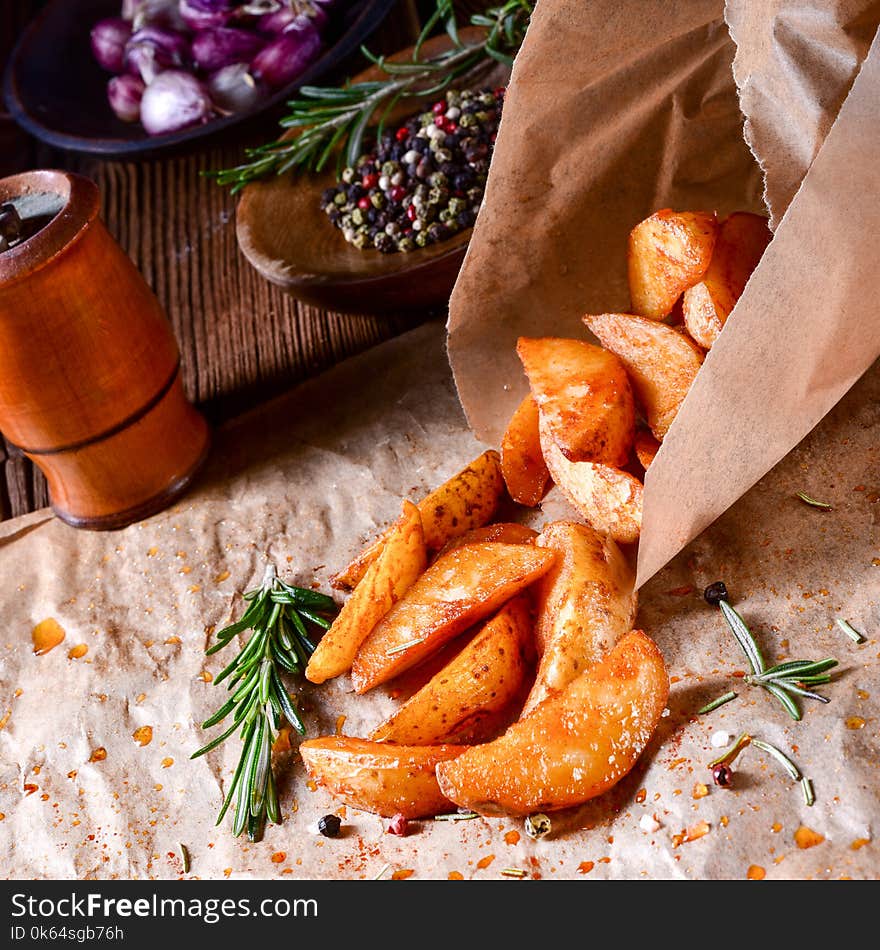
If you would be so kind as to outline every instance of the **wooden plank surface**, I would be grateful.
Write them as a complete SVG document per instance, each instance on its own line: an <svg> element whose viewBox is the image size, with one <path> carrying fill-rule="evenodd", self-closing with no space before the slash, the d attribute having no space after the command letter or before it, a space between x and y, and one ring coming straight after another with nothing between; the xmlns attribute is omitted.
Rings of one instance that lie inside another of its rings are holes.
<svg viewBox="0 0 880 950"><path fill-rule="evenodd" d="M235 199L203 176L203 172L239 162L243 146L273 138L277 127L271 120L251 140L163 160L143 162L109 162L53 151L28 138L16 128L7 115L0 113L0 175L41 167L63 167L95 179L102 193L103 219L146 278L165 307L180 344L186 392L215 424L266 400L337 362L401 332L425 316L348 314L325 311L299 303L260 277L239 253L234 232ZM0 518L14 517L48 504L44 479L28 460L8 452L0 462ZM418 13L414 0L400 0L370 42L371 47L387 53L411 42L418 30ZM18 35L41 4L32 0L0 3L0 67ZM359 56L346 65L345 75L363 67Z"/></svg>

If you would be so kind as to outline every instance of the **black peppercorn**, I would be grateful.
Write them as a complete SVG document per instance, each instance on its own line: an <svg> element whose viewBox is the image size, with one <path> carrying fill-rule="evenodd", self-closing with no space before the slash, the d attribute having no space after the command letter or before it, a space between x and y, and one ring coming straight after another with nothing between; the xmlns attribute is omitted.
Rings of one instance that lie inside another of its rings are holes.
<svg viewBox="0 0 880 950"><path fill-rule="evenodd" d="M712 606L717 606L722 600L726 601L730 598L724 581L716 581L705 588L704 595L706 602Z"/></svg>
<svg viewBox="0 0 880 950"><path fill-rule="evenodd" d="M336 815L332 814L328 814L319 819L318 824L318 830L320 834L326 837L333 838L338 837L341 827L341 819Z"/></svg>
<svg viewBox="0 0 880 950"><path fill-rule="evenodd" d="M729 766L725 764L718 764L713 767L712 772L714 784L719 787L724 788L730 788L733 783L733 772Z"/></svg>

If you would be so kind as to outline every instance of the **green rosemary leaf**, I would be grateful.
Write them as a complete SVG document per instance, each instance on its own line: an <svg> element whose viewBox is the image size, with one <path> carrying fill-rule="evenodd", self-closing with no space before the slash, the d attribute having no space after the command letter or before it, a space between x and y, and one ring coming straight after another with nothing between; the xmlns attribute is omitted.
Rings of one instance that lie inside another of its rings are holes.
<svg viewBox="0 0 880 950"><path fill-rule="evenodd" d="M266 812L268 817L273 823L277 824L281 823L280 811L274 777L271 768L268 773L266 796Z"/></svg>
<svg viewBox="0 0 880 950"><path fill-rule="evenodd" d="M315 171L320 172L324 167L345 134L345 127L341 125L332 136L318 158L315 165Z"/></svg>
<svg viewBox="0 0 880 950"><path fill-rule="evenodd" d="M838 666L838 661L832 658L828 658L818 661L807 660L787 661L766 669L759 679L777 676L783 674L787 675L798 674L797 678L803 675L812 675L824 672Z"/></svg>
<svg viewBox="0 0 880 950"><path fill-rule="evenodd" d="M732 763L742 750L748 746L752 740L751 736L747 733L742 733L737 738L732 745L722 751L720 755L711 761L708 765L709 768L713 768L717 765Z"/></svg>
<svg viewBox="0 0 880 950"><path fill-rule="evenodd" d="M332 622L308 609L301 607L299 609L299 613L308 620L326 630L331 626Z"/></svg>
<svg viewBox="0 0 880 950"><path fill-rule="evenodd" d="M264 658L261 664L260 671L259 694L259 702L264 705L268 702L269 695L270 677L272 667L272 663L268 658Z"/></svg>
<svg viewBox="0 0 880 950"><path fill-rule="evenodd" d="M738 694L734 691L729 691L706 704L698 710L698 714L704 714L712 711L732 700L737 698Z"/></svg>
<svg viewBox="0 0 880 950"><path fill-rule="evenodd" d="M286 719L301 735L305 733L304 726L296 708L291 701L288 693L277 672L273 671L272 677L275 695L277 696Z"/></svg>
<svg viewBox="0 0 880 950"><path fill-rule="evenodd" d="M229 729L192 754L190 758L193 759L200 757L218 746L234 732L238 727L238 722L234 722Z"/></svg>
<svg viewBox="0 0 880 950"><path fill-rule="evenodd" d="M809 506L822 510L829 511L834 510L830 504L818 500L810 496L805 491L798 491L795 496Z"/></svg>
<svg viewBox="0 0 880 950"><path fill-rule="evenodd" d="M260 729L259 749L251 786L250 808L252 816L258 816L263 809L268 774L271 766L271 732L267 720L263 718Z"/></svg>
<svg viewBox="0 0 880 950"><path fill-rule="evenodd" d="M513 66L513 57L506 53L492 47L487 46L485 51L491 58L504 65L509 66Z"/></svg>
<svg viewBox="0 0 880 950"><path fill-rule="evenodd" d="M799 781L801 778L801 774L795 763L780 750L774 746L762 740L752 738L751 745L769 754L777 760L794 781Z"/></svg>
<svg viewBox="0 0 880 950"><path fill-rule="evenodd" d="M462 44L459 35L457 21L454 14L446 18L445 25L446 32L456 47L461 47Z"/></svg>
<svg viewBox="0 0 880 950"><path fill-rule="evenodd" d="M215 826L219 826L225 816L232 801L235 795L245 767L246 761L245 755L241 755L240 758L216 821ZM244 748L246 748L251 734L248 730L254 727L246 727L243 737Z"/></svg>
<svg viewBox="0 0 880 950"><path fill-rule="evenodd" d="M337 611L337 605L333 598L320 592L291 586L279 581L280 592L284 592L292 598L292 602L299 606L309 607L321 611Z"/></svg>
<svg viewBox="0 0 880 950"><path fill-rule="evenodd" d="M759 647L745 622L738 612L724 600L719 600L719 606L724 617L746 656L754 674L761 674L765 669L765 663Z"/></svg>
<svg viewBox="0 0 880 950"><path fill-rule="evenodd" d="M231 697L220 709L202 723L202 728L207 729L217 724L221 721L232 711L236 704L235 699Z"/></svg>
<svg viewBox="0 0 880 950"><path fill-rule="evenodd" d="M800 696L816 700L826 704L830 702L828 698L817 693L805 689L786 679L769 681L782 689Z"/></svg>
<svg viewBox="0 0 880 950"><path fill-rule="evenodd" d="M837 626L854 642L858 644L866 641L866 637L858 631L846 620L841 618L837 618L836 621Z"/></svg>
<svg viewBox="0 0 880 950"><path fill-rule="evenodd" d="M812 782L810 778L805 776L801 778L801 785L805 804L809 807L815 803L815 796Z"/></svg>
<svg viewBox="0 0 880 950"><path fill-rule="evenodd" d="M802 686L817 685L821 685L829 683L833 680L830 674L818 674L820 675L802 676L795 677L796 684Z"/></svg>
<svg viewBox="0 0 880 950"><path fill-rule="evenodd" d="M799 708L792 698L782 689L775 683L769 682L764 684L764 688L774 696L786 710L794 721L799 721L803 718Z"/></svg>

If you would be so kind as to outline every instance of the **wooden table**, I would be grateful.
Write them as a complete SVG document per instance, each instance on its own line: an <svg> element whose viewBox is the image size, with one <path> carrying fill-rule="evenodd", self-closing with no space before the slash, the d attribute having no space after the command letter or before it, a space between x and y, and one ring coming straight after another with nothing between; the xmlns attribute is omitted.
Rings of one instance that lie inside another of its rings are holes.
<svg viewBox="0 0 880 950"><path fill-rule="evenodd" d="M188 393L214 425L259 403L344 358L404 331L420 318L407 315L342 314L309 307L288 296L259 276L239 252L234 234L236 200L200 173L239 162L244 146L273 138L277 127L271 118L252 142L209 148L192 154L145 162L107 162L55 151L27 137L0 110L0 176L37 167L61 167L84 174L97 182L102 193L104 221L152 286L170 317L181 349L184 385ZM45 481L30 461L0 446L0 520L48 505ZM370 42L371 47L386 53L409 44L418 33L419 9L434 7L431 0L417 5L416 0L400 0ZM19 34L41 4L33 0L0 4L0 68ZM364 67L359 56L347 63L342 73L346 76Z"/></svg>

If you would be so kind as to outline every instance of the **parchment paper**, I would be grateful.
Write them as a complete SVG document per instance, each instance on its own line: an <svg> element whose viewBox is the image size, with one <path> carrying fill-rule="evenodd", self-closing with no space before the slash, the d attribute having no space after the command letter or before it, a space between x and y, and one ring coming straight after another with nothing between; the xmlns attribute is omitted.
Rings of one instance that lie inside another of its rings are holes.
<svg viewBox="0 0 880 950"><path fill-rule="evenodd" d="M585 312L627 311L625 239L633 225L659 207L760 210L761 174L746 144L733 74L734 52L749 140L767 174L767 193L779 222L774 239L694 384L646 480L638 575L641 585L798 443L880 354L874 238L880 223L880 183L875 146L880 137L880 43L858 67L877 28L878 6L870 3L730 2L726 9L739 49L728 34L721 2L584 4L574 0L541 0L514 68L483 208L451 301L448 349L462 403L476 435L496 445L514 409L528 388L514 348L518 335L590 337L580 319Z"/></svg>
<svg viewBox="0 0 880 950"><path fill-rule="evenodd" d="M878 755L878 542L880 367L875 367L800 446L643 589L639 619L665 653L672 681L668 713L636 770L610 793L585 807L553 818L553 837L533 843L515 819L419 823L406 838L387 835L382 820L347 808L342 838L330 840L309 833L318 817L339 807L323 790L310 791L295 752L278 756L283 825L270 827L259 845L231 838L228 821L216 829L213 820L239 754L234 740L196 762L187 758L206 738L198 724L219 705L226 691L205 681L226 663L223 652L205 661L206 630L241 612L237 592L259 583L267 555L291 582L321 585L377 528L397 516L401 496L419 497L482 450L462 415L444 355L444 327L433 323L357 358L220 433L211 466L199 485L175 508L121 532L76 532L44 511L0 525L0 587L4 592L0 646L0 848L3 876L14 878L178 877L180 842L191 853L191 877L370 878L412 872L411 879L445 879L453 870L467 879L500 878L503 867L523 868L531 878L744 878L753 864L771 878L877 877ZM809 704L803 723L793 723L771 699L729 678L744 662L718 616L700 597L704 585L723 576L770 658L836 655L844 672L826 691L830 705ZM338 681L302 690L308 734L364 734L397 704L384 689L357 697ZM715 789L705 764L717 753L709 739L716 730L748 731L787 750L815 783L817 802L811 809L773 761L750 749L739 762L734 790ZM41 657L32 653L31 628L52 616L67 632L63 642ZM734 683L741 697L706 717L694 711ZM791 496L801 487L835 505L831 514L808 508ZM834 617L846 617L870 639L858 647L834 628ZM794 835L802 824L825 838L809 851L797 847ZM695 841L680 837L704 820L710 830ZM648 833L639 826L643 815L656 816L661 827ZM709 794L694 798L697 783L705 783Z"/></svg>

